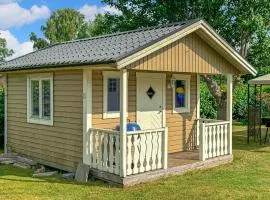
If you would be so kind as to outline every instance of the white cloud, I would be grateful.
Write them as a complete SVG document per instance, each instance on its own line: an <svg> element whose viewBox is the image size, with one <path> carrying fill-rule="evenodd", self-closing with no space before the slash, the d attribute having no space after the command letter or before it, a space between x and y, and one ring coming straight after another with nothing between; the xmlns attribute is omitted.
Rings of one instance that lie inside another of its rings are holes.
<svg viewBox="0 0 270 200"><path fill-rule="evenodd" d="M29 41L28 41L21 43L18 40L10 31L6 30L7 31L1 31L0 29L0 37L6 39L7 45L8 48L13 50L14 52L14 54L6 59L8 60L24 55L33 51L33 43Z"/></svg>
<svg viewBox="0 0 270 200"><path fill-rule="evenodd" d="M48 7L44 5L39 6L35 5L34 5L29 9L24 8L19 5L18 3L14 2L10 2L10 0L0 0L0 29L4 30L13 27L18 27L35 22L36 20L49 18L48 17L50 16L50 11Z"/></svg>
<svg viewBox="0 0 270 200"><path fill-rule="evenodd" d="M121 11L120 11L114 7L107 5L100 7L95 6L97 5L92 5L86 4L80 8L79 11L79 12L85 16L86 20L94 20L95 16L98 14L104 14L108 12L112 14L117 14L117 15L121 13Z"/></svg>

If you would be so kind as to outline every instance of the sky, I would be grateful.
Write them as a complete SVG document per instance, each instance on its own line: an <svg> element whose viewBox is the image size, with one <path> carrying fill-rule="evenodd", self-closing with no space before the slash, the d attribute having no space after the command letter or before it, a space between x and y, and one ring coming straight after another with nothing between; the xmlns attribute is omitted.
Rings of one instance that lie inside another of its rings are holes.
<svg viewBox="0 0 270 200"><path fill-rule="evenodd" d="M8 48L13 49L14 53L11 57L7 58L10 59L29 53L33 50L33 44L29 40L29 36L30 32L34 32L40 36L42 36L42 31L41 33L40 28L46 21L55 10L63 8L72 8L79 11L84 15L87 20L91 20L94 19L95 15L99 13L111 12L112 13L118 13L118 11L114 8L100 2L100 0L0 0L0 37L6 39Z"/></svg>

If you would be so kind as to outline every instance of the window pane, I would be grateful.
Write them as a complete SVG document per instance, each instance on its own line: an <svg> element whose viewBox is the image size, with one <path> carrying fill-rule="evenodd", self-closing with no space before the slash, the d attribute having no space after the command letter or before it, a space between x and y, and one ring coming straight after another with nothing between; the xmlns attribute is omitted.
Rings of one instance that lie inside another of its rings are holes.
<svg viewBox="0 0 270 200"><path fill-rule="evenodd" d="M175 85L175 108L179 108L187 106L184 104L186 104L185 100L186 94L186 82L182 80L176 80Z"/></svg>
<svg viewBox="0 0 270 200"><path fill-rule="evenodd" d="M107 110L110 111L119 111L120 109L120 79L114 78L109 78L108 81L108 97L107 101L108 103Z"/></svg>
<svg viewBox="0 0 270 200"><path fill-rule="evenodd" d="M31 83L31 101L32 107L31 105L32 111L32 117L39 117L39 81L37 80L32 80Z"/></svg>
<svg viewBox="0 0 270 200"><path fill-rule="evenodd" d="M50 118L50 103L51 99L50 92L50 80L42 80L42 106L43 110L42 117L49 118Z"/></svg>

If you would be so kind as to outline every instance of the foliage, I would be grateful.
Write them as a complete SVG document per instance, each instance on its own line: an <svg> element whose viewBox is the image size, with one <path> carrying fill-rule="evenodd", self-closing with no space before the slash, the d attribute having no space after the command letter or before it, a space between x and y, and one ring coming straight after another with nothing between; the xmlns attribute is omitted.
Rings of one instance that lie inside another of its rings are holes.
<svg viewBox="0 0 270 200"><path fill-rule="evenodd" d="M262 100L262 116L268 116L266 117L270 116L270 88L269 86L267 87L263 87Z"/></svg>
<svg viewBox="0 0 270 200"><path fill-rule="evenodd" d="M34 47L37 49L43 48L43 47L60 42L68 41L83 37L87 37L86 30L87 26L85 20L84 15L73 9L66 8L64 9L60 9L54 12L48 20L45 25L41 27L41 31L43 32L45 38L38 38L36 34L31 32L30 36L30 40L34 43Z"/></svg>
<svg viewBox="0 0 270 200"><path fill-rule="evenodd" d="M248 107L247 98L248 98L247 91L247 85L242 83L238 84L234 91L233 96L233 119L241 121L247 119L247 111Z"/></svg>
<svg viewBox="0 0 270 200"><path fill-rule="evenodd" d="M7 45L6 42L6 40L2 38L0 38L0 63L4 61L6 57L10 56L14 53L13 50L8 49L6 45Z"/></svg>
<svg viewBox="0 0 270 200"><path fill-rule="evenodd" d="M116 26L120 30L124 29L128 30L130 29L160 24L186 20L197 18L203 18L237 50L244 57L245 57L262 73L265 68L269 67L270 57L269 51L270 51L269 39L270 25L269 21L270 17L270 5L268 0L256 0L252 1L232 0L214 0L210 1L200 0L192 0L174 1L166 0L162 1L140 0L102 0L112 6L114 6L122 12L121 19L122 24L111 24L112 26ZM208 87L216 102L219 108L225 105L226 98L223 98L227 95L218 84L215 79L209 78L207 82ZM239 81L238 77L234 83L237 85ZM218 113L218 116L225 116L222 113ZM223 109L219 109L219 112L223 112ZM211 88L215 88L215 90L211 90Z"/></svg>
<svg viewBox="0 0 270 200"><path fill-rule="evenodd" d="M211 95L209 90L206 84L207 83L202 82L200 88L201 91L200 96L200 103L201 109L200 114L202 119L203 118L216 119L217 117L217 105L215 100L213 96Z"/></svg>

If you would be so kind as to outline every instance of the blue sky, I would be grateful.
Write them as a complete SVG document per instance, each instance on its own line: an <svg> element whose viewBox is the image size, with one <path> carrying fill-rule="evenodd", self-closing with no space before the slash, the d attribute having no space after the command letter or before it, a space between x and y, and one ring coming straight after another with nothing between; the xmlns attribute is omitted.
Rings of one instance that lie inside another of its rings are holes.
<svg viewBox="0 0 270 200"><path fill-rule="evenodd" d="M52 12L58 9L65 8L72 8L84 14L87 20L92 20L97 13L111 12L115 13L119 12L116 9L104 4L99 0L0 0L0 37L5 38L7 42L7 46L15 51L15 54L11 57L13 58L24 54L33 51L32 44L29 40L29 36L30 32L34 32L41 36L42 36L40 29L41 25L43 25L50 16Z"/></svg>

